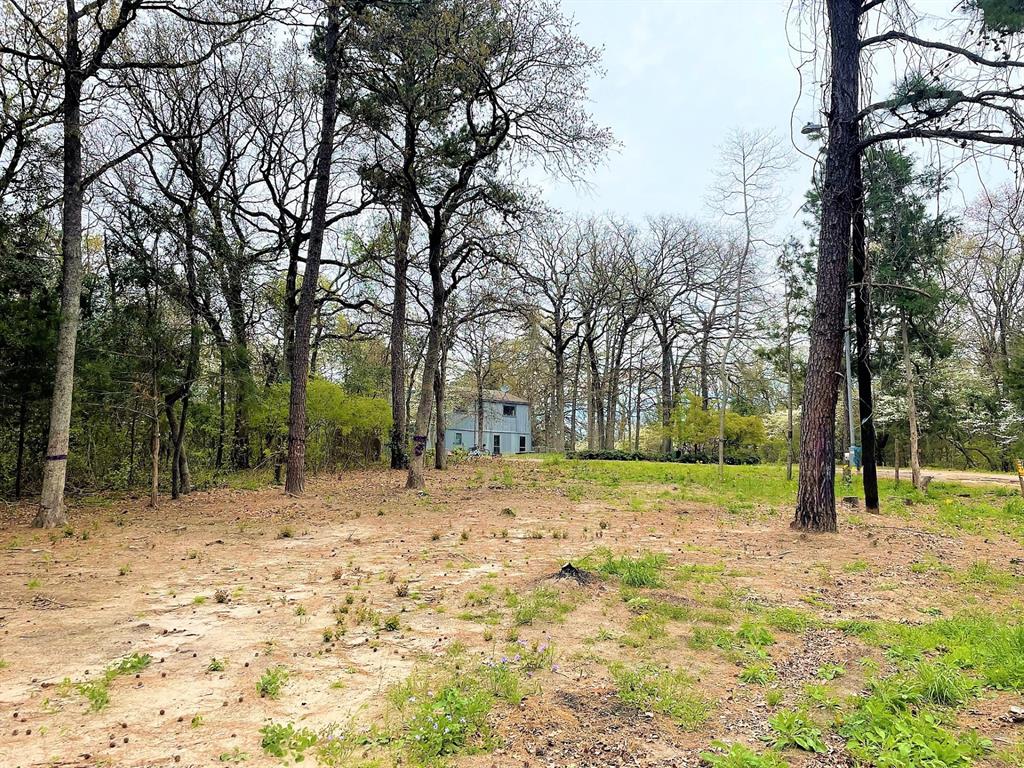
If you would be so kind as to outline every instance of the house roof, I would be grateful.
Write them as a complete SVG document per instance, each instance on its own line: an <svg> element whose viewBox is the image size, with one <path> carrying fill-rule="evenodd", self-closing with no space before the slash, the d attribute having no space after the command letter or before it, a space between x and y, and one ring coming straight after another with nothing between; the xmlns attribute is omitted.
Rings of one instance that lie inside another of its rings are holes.
<svg viewBox="0 0 1024 768"><path fill-rule="evenodd" d="M487 402L498 402L508 404L516 404L529 405L529 401L525 399L504 391L492 389L483 389L484 400Z"/></svg>
<svg viewBox="0 0 1024 768"><path fill-rule="evenodd" d="M484 402L492 402L505 404L522 405L530 405L528 400L500 390L490 389L483 389L483 398ZM477 394L475 390L460 390L454 394L451 399L456 407L461 406L466 407L473 406L477 398Z"/></svg>

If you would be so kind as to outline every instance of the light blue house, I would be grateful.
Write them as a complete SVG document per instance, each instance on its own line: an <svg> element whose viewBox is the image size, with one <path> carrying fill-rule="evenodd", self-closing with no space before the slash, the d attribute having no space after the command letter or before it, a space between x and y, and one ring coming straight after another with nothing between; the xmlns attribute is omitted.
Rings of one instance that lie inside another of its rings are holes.
<svg viewBox="0 0 1024 768"><path fill-rule="evenodd" d="M483 393L483 443L479 448L481 452L497 455L511 453L524 453L533 451L530 406L528 401L503 391L486 389ZM453 398L454 408L447 420L445 434L445 445L448 452L456 448L471 450L478 445L478 398L476 392L464 392Z"/></svg>

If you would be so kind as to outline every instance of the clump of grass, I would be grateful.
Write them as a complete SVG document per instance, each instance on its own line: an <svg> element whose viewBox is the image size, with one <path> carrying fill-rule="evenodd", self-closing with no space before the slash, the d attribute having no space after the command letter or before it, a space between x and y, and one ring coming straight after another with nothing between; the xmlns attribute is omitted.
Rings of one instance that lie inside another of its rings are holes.
<svg viewBox="0 0 1024 768"><path fill-rule="evenodd" d="M287 669L280 665L266 668L256 685L257 692L261 698L277 699L280 695L282 689L289 677L289 673Z"/></svg>
<svg viewBox="0 0 1024 768"><path fill-rule="evenodd" d="M611 666L610 670L617 689L618 696L623 702L644 710L652 710L668 716L684 729L693 730L705 721L709 714L711 706L708 700L693 690L693 679L682 670L669 670L650 663L644 663L631 667L617 662Z"/></svg>
<svg viewBox="0 0 1024 768"><path fill-rule="evenodd" d="M219 672L223 671L226 667L226 663L224 660L213 657L207 667L207 671L212 672Z"/></svg>
<svg viewBox="0 0 1024 768"><path fill-rule="evenodd" d="M562 600L557 590L549 587L540 587L525 595L520 595L510 591L506 593L506 603L512 611L514 623L519 626L532 624L537 621L550 621L561 620L573 607Z"/></svg>
<svg viewBox="0 0 1024 768"><path fill-rule="evenodd" d="M740 673L739 678L742 682L750 684L765 685L774 681L777 677L776 671L771 664L763 663L756 663L747 666Z"/></svg>
<svg viewBox="0 0 1024 768"><path fill-rule="evenodd" d="M609 549L601 549L581 561L581 567L619 578L624 586L637 588L644 587L658 587L664 584L661 573L667 562L665 555L646 552L636 557L624 556L616 557Z"/></svg>
<svg viewBox="0 0 1024 768"><path fill-rule="evenodd" d="M700 754L701 760L710 768L789 768L789 764L783 760L779 753L771 749L758 753L741 744L727 744L723 742L713 742L712 747L719 751L713 752L708 751Z"/></svg>

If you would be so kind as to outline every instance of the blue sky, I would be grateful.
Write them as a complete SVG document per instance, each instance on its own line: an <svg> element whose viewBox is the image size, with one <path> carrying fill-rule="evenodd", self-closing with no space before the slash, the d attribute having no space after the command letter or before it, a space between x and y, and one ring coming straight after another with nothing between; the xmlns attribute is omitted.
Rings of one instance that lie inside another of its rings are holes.
<svg viewBox="0 0 1024 768"><path fill-rule="evenodd" d="M590 175L591 189L581 191L564 184L547 185L547 199L562 210L584 212L612 212L638 219L648 214L673 213L702 217L707 215L704 200L723 135L734 128L778 131L789 146L791 113L800 87L786 35L787 0L560 0L566 13L575 18L580 36L590 44L604 47L605 76L591 85L592 112L600 122L611 127L623 147ZM793 172L782 180L790 201L779 223L781 229L799 226L798 206L809 181L811 162L794 152ZM806 101L794 121L799 126L812 116ZM797 134L797 142L804 150L815 148Z"/></svg>

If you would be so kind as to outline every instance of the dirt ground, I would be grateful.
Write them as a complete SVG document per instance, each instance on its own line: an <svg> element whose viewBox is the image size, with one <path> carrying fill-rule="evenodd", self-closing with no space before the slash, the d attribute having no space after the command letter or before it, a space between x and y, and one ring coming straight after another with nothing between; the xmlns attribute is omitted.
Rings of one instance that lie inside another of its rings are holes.
<svg viewBox="0 0 1024 768"><path fill-rule="evenodd" d="M872 518L828 536L803 536L787 528L788 510L761 508L742 515L684 501L636 511L628 488L615 497L571 499L540 463L490 461L428 476L428 494L406 492L400 472L361 471L314 479L303 499L286 498L279 489L201 492L151 511L142 499L95 499L71 509L72 529L47 533L29 528L31 506L7 507L0 525L0 766L211 766L238 760L251 767L281 764L261 751L259 729L269 722L291 722L317 728L333 722L368 726L387 718L384 691L459 642L472 654L499 656L507 651L507 617L496 607L494 622L481 621L469 595L486 583L518 595L549 584L573 607L562 619L523 625L519 641L551 643L557 664L534 675L537 687L518 708L493 711L498 748L454 761L465 766L693 766L714 738L755 744L767 730L765 689L739 682L736 665L715 652L690 648L685 625L669 624L666 637L634 647L620 640L633 618L613 582L578 585L548 579L563 564L605 546L618 553L662 552L672 565L724 565L723 579L653 593L665 600L712 610L734 598L809 611L824 619L921 619L938 608L947 612L980 602L993 611L1018 599L1015 595L954 592L940 573L910 567L926 557L958 570L984 560L1020 571L1020 546L1007 538L938 534L907 518ZM642 658L686 668L712 705L710 717L697 731L685 731L663 715L632 709L617 698L608 665ZM833 628L782 635L770 651L784 705L795 702L822 663L844 664L852 673L836 683L838 693L853 693L864 683L856 662L872 652ZM968 710L969 723L1003 747L1020 741L1020 728L1000 719L1020 696L986 694ZM154 657L149 668L111 681L108 706L93 712L71 683L94 679L111 663L134 652ZM323 635L347 600L380 616L399 616L397 630L349 620L345 635L325 642ZM277 664L290 672L279 699L260 698L256 685L263 671ZM786 754L793 766L849 764L839 742L828 755ZM212 658L224 661L223 671L208 671Z"/></svg>

